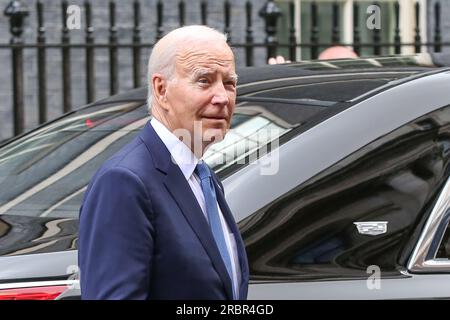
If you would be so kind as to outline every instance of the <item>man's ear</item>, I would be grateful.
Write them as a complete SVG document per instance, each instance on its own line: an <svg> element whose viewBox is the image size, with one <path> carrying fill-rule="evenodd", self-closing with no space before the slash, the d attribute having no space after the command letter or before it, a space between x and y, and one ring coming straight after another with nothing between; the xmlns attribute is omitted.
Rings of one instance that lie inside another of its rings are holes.
<svg viewBox="0 0 450 320"><path fill-rule="evenodd" d="M152 97L159 106L160 106L165 110L166 110L166 106L167 98L166 100L167 86L167 81L163 75L158 73L154 73L151 78L152 84L152 89L153 97Z"/></svg>

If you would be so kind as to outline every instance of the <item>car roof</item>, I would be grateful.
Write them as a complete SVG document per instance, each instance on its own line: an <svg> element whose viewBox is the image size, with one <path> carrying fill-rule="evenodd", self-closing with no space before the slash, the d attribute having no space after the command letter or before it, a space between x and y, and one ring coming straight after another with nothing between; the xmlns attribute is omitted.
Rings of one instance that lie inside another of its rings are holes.
<svg viewBox="0 0 450 320"><path fill-rule="evenodd" d="M262 80L313 75L323 74L332 76L350 72L363 74L367 72L377 72L390 71L407 70L416 73L429 71L430 68L438 67L430 56L420 55L414 55L410 56L393 56L373 57L344 59L300 61L298 62L274 65L268 65L257 67L247 67L246 71L239 75L239 83L257 82Z"/></svg>
<svg viewBox="0 0 450 320"><path fill-rule="evenodd" d="M419 54L410 56L392 56L349 59L341 59L321 61L316 60L274 65L268 65L253 67L241 67L236 69L239 77L238 86L238 100L252 92L264 90L268 87L289 85L295 81L303 80L303 83L313 83L321 81L325 78L329 81L336 81L350 79L355 81L353 85L341 85L339 91L344 97L348 97L345 93L354 92L359 87L358 93L365 90L370 91L371 87L363 88L369 74L371 80L379 78L385 79L385 83L390 81L426 73L441 66L450 65L450 59L448 55L441 55ZM141 87L103 99L87 106L106 104L127 101L140 101L144 102L147 98L147 87ZM320 100L328 100L320 97L314 97ZM325 94L329 90L319 90Z"/></svg>

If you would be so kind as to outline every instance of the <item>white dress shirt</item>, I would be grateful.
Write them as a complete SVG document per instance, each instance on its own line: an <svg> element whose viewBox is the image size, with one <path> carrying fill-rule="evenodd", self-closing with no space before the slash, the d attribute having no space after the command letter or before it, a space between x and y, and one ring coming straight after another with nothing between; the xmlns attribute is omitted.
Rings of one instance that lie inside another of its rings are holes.
<svg viewBox="0 0 450 320"><path fill-rule="evenodd" d="M186 145L181 141L160 122L154 116L151 120L151 124L155 131L169 151L174 162L178 165L187 181L201 208L206 219L208 220L205 201L199 178L194 172L194 171L199 160ZM241 277L241 272L239 263L235 238L224 218L222 212L218 203L217 204L218 210L222 227L222 230L225 230L224 235L227 248L231 258L232 270L232 279L235 291L235 297L239 297L239 285Z"/></svg>

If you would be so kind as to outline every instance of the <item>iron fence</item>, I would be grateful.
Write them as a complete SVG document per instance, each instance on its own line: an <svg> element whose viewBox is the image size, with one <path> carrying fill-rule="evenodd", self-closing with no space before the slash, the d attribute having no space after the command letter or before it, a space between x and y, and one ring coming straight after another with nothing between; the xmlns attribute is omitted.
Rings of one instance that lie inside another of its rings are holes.
<svg viewBox="0 0 450 320"><path fill-rule="evenodd" d="M63 0L61 4L61 42L49 44L46 40L46 29L43 13L45 9L42 1L37 1L34 8L26 8L21 1L11 1L3 12L9 19L11 37L9 44L0 44L0 49L11 50L12 86L14 129L15 136L24 131L24 55L23 50L37 50L36 55L38 70L37 83L38 123L47 122L47 70L46 65L48 49L59 49L61 53L62 87L62 112L72 111L72 86L71 59L72 49L84 49L86 67L85 71L87 103L96 100L95 83L95 57L96 49L105 48L109 50L109 93L113 95L119 91L119 48L129 48L132 52L132 78L134 87L141 87L141 49L150 48L164 35L164 1L157 1L154 13L156 20L156 36L153 42L143 42L141 38L141 2L137 0L132 1L134 22L130 41L119 42L116 23L117 5L116 1L109 1L109 35L108 42L100 43L96 41L92 17L93 6L89 0L84 2L85 25L84 29L85 35L84 43L71 43L71 30L66 26L68 1ZM416 53L420 52L423 47L439 53L443 46L450 46L441 40L441 12L440 1L434 4L434 36L431 42L422 42L419 21L420 3L415 3L415 34L413 43L402 42L399 23L400 18L399 3L395 2L394 9L395 25L393 42L382 42L379 30L374 30L372 42L361 42L359 16L361 11L357 2L353 3L353 43L345 43L341 41L339 2L332 3L332 23L331 38L329 42L319 42L319 3L311 1L311 33L308 41L297 42L295 22L295 6L292 0L288 6L288 13L284 18L288 19L289 31L287 43L280 43L277 37L279 20L282 15L281 10L274 1L268 1L259 9L258 14L265 22L265 38L263 42L255 42L252 15L254 9L251 0L245 3L245 43L233 42L231 7L230 1L223 1L223 30L228 36L228 41L232 47L244 49L245 55L245 65L250 66L254 65L254 49L259 47L266 48L267 57L275 56L280 48L286 48L291 61L297 60L297 48L308 49L312 58L317 58L320 48L335 45L351 45L357 54L365 47L372 48L374 55L380 55L382 47L393 48L395 53L400 53L403 46L413 46ZM23 43L24 23L30 13L30 9L34 9L37 18L36 43ZM208 1L200 1L200 24L208 25ZM185 25L186 7L185 1L178 1L178 18L180 26Z"/></svg>

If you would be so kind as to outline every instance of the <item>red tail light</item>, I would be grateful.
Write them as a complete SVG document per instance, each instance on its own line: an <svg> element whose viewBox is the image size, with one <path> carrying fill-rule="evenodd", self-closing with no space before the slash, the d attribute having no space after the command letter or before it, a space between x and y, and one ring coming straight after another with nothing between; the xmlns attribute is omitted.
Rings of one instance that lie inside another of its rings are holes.
<svg viewBox="0 0 450 320"><path fill-rule="evenodd" d="M0 290L0 300L53 300L57 297L68 288L67 285L61 285L59 286L52 286L32 287L26 288L6 289Z"/></svg>

